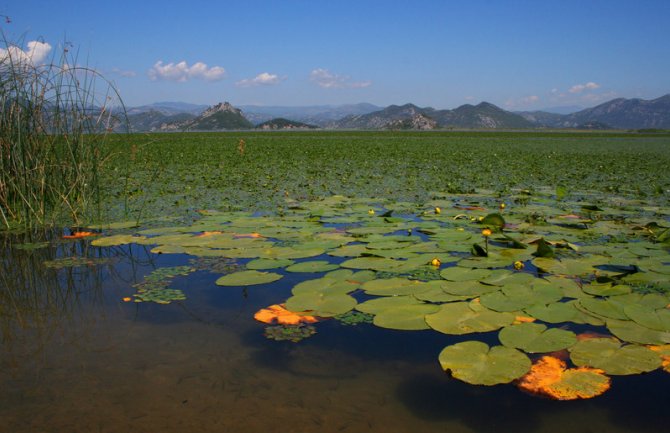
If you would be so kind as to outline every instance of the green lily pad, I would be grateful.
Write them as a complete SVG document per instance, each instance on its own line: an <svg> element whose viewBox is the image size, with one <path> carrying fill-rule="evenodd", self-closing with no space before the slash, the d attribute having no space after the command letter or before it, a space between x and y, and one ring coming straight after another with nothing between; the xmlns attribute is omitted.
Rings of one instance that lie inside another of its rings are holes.
<svg viewBox="0 0 670 433"><path fill-rule="evenodd" d="M625 321L609 319L606 322L607 327L612 334L624 341L632 343L659 345L670 343L670 332L659 331L643 326L631 321Z"/></svg>
<svg viewBox="0 0 670 433"><path fill-rule="evenodd" d="M360 257L348 260L339 265L344 268L361 269L368 269L378 271L392 271L400 266L401 262L392 259L377 257Z"/></svg>
<svg viewBox="0 0 670 433"><path fill-rule="evenodd" d="M393 296L414 294L423 292L429 289L429 286L424 282L402 278L391 278L387 279L377 279L366 282L360 288L370 295L383 296Z"/></svg>
<svg viewBox="0 0 670 433"><path fill-rule="evenodd" d="M474 269L458 266L442 269L441 274L442 278L451 281L461 282L466 281L476 281L483 280L487 278L491 275L492 271L487 269Z"/></svg>
<svg viewBox="0 0 670 433"><path fill-rule="evenodd" d="M91 241L91 245L95 246L104 247L123 245L133 243L137 243L146 239L146 237L142 236L137 236L125 234L119 234L95 239Z"/></svg>
<svg viewBox="0 0 670 433"><path fill-rule="evenodd" d="M425 321L426 314L434 313L439 310L439 306L432 304L416 304L412 305L406 305L385 309L378 312L373 319L373 324L380 327L399 330L422 330L430 328Z"/></svg>
<svg viewBox="0 0 670 433"><path fill-rule="evenodd" d="M556 275L577 276L585 276L593 273L594 271L593 265L582 260L570 259L565 259L560 261L556 259L539 257L533 260L533 264L542 271Z"/></svg>
<svg viewBox="0 0 670 433"><path fill-rule="evenodd" d="M318 293L303 293L290 297L286 302L286 308L290 311L303 311L308 312L312 315L323 317L330 317L346 313L354 308L357 303L356 299L346 294L326 294Z"/></svg>
<svg viewBox="0 0 670 433"><path fill-rule="evenodd" d="M316 261L308 261L299 263L289 266L285 269L287 272L304 273L314 273L331 271L339 268L339 265L331 263L327 261L318 260Z"/></svg>
<svg viewBox="0 0 670 433"><path fill-rule="evenodd" d="M660 367L662 362L659 354L643 346L632 344L623 345L614 338L595 338L581 341L569 349L572 362L578 366L586 366L603 370L608 374L617 375L624 375L637 374L654 370Z"/></svg>
<svg viewBox="0 0 670 433"><path fill-rule="evenodd" d="M427 324L432 328L438 331L446 334L459 335L473 333L494 331L511 324L515 320L516 316L511 313L504 313L493 311L469 302L455 302L447 304L441 305L440 310L435 313L427 315L425 319Z"/></svg>
<svg viewBox="0 0 670 433"><path fill-rule="evenodd" d="M556 328L548 328L544 325L535 323L523 323L503 328L499 333L499 338L502 344L506 346L522 350L528 353L543 353L556 351L567 348L573 345L577 342L576 336L573 332Z"/></svg>
<svg viewBox="0 0 670 433"><path fill-rule="evenodd" d="M355 306L356 310L366 313L375 315L387 309L395 309L405 307L411 305L424 305L425 303L418 300L412 296L394 296L392 297L386 297L371 299L364 302L360 303Z"/></svg>
<svg viewBox="0 0 670 433"><path fill-rule="evenodd" d="M325 295L342 294L347 294L359 288L360 284L343 279L333 278L325 276L321 278L303 281L294 286L292 290L293 295L296 295L310 293L320 293Z"/></svg>
<svg viewBox="0 0 670 433"><path fill-rule="evenodd" d="M562 299L562 291L549 285L536 288L524 285L516 284L510 284L503 287L498 291L482 295L480 299L483 306L496 311L517 311L535 304L547 304Z"/></svg>
<svg viewBox="0 0 670 433"><path fill-rule="evenodd" d="M638 304L633 304L624 306L624 313L632 320L640 325L659 331L670 332L670 309L664 308L658 309Z"/></svg>
<svg viewBox="0 0 670 433"><path fill-rule="evenodd" d="M216 280L215 284L222 286L246 286L272 283L282 278L283 276L279 274L268 272L262 272L254 270L247 270L225 275ZM303 311L298 309L293 311Z"/></svg>
<svg viewBox="0 0 670 433"><path fill-rule="evenodd" d="M580 324L589 324L595 326L602 326L605 322L601 319L584 312L575 307L577 301L572 301L564 302L556 302L545 305L538 304L527 308L524 311L531 316L544 322L551 323L555 323L572 322Z"/></svg>
<svg viewBox="0 0 670 433"><path fill-rule="evenodd" d="M586 293L596 296L614 296L626 294L631 293L631 289L630 286L620 284L618 285L612 285L611 283L605 284L596 284L593 283L589 284L583 284L582 290Z"/></svg>
<svg viewBox="0 0 670 433"><path fill-rule="evenodd" d="M439 354L439 362L444 370L451 373L453 377L468 383L478 385L493 385L507 383L519 378L528 372L531 366L531 362L527 356L517 350L503 346L495 346L490 348L487 344L476 341L468 341L445 347Z"/></svg>
<svg viewBox="0 0 670 433"><path fill-rule="evenodd" d="M285 267L294 264L294 261L289 259L256 259L251 261L246 264L246 268L250 270L263 270L284 268Z"/></svg>

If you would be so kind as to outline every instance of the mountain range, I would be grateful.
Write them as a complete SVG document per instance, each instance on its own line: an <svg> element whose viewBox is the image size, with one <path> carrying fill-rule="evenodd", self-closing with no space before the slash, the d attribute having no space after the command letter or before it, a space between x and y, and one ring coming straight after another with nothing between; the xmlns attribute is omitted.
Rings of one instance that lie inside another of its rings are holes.
<svg viewBox="0 0 670 433"><path fill-rule="evenodd" d="M420 130L443 129L524 129L547 128L598 129L670 129L670 94L651 100L618 98L593 107L566 114L544 111L528 111L516 112L508 111L486 101L475 105L466 104L452 110L439 110L429 107L419 107L413 104L393 105L384 108L367 103L335 106L329 105L294 107L250 105L235 107L227 102L217 104L211 107L175 102L165 102L127 109L131 131L178 131L183 130L200 131L254 129L302 129L318 127L328 129L401 129Z"/></svg>

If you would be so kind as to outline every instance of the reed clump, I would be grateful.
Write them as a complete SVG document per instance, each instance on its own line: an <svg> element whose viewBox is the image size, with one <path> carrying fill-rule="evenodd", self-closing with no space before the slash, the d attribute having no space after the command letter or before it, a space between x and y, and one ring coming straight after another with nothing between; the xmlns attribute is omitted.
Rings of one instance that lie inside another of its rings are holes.
<svg viewBox="0 0 670 433"><path fill-rule="evenodd" d="M76 56L70 53L67 45L47 63L38 64L16 45L9 42L2 34L1 40L4 45L0 50L0 223L6 227L17 225L31 226L61 223L80 223L85 216L100 210L101 198L100 171L106 157L103 145L107 134L122 124L125 117L122 103L113 85L94 70L86 67L77 66Z"/></svg>

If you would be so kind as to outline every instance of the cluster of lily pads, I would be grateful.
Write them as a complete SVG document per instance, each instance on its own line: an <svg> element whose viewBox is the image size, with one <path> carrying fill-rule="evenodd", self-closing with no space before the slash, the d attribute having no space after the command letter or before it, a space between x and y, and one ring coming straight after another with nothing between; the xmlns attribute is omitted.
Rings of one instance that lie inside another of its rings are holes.
<svg viewBox="0 0 670 433"><path fill-rule="evenodd" d="M668 209L639 202L595 197L600 202L559 202L549 196L531 197L522 192L503 201L489 194L443 195L424 205L333 196L317 202L291 203L282 214L258 215L241 212L204 211L201 219L188 226L157 228L95 239L92 245L105 246L132 243L154 246L151 252L186 254L199 257L221 257L246 262L246 269L224 275L215 282L221 286L245 286L274 283L288 273L303 273L308 277L294 286L285 306L290 312L323 318L341 317L358 312L371 315L374 326L397 330L433 330L450 335L472 335L472 340L448 346L439 353L440 365L454 377L473 384L536 383L526 389L556 398L587 398L605 391L610 375L627 375L652 371L670 365L670 267ZM479 333L498 332L499 345L491 346L477 339ZM547 364L552 366L551 381L540 372ZM578 334L574 325L587 325L591 332ZM574 365L569 369L563 359Z"/></svg>
<svg viewBox="0 0 670 433"><path fill-rule="evenodd" d="M178 276L185 276L194 271L194 268L187 266L176 266L174 267L167 267L154 269L142 282L134 285L138 292L133 295L135 302L153 302L161 304L168 304L174 301L179 301L187 299L182 290L169 288L169 285L174 278Z"/></svg>
<svg viewBox="0 0 670 433"><path fill-rule="evenodd" d="M269 339L277 341L290 341L296 343L315 334L316 332L316 327L309 325L302 325L298 326L294 325L277 325L275 326L269 326L264 328L264 336Z"/></svg>

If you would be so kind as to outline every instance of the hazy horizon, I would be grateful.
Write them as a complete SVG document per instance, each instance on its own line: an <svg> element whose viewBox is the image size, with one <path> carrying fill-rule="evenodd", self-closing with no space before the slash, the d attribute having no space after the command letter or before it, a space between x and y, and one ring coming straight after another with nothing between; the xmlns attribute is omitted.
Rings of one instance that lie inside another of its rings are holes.
<svg viewBox="0 0 670 433"><path fill-rule="evenodd" d="M206 106L229 100L233 105L298 106L369 103L382 107L407 103L444 109L486 101L510 111L531 110L570 106L591 107L618 97L652 99L670 93L670 27L664 22L670 11L670 2L656 0L634 3L620 0L467 2L427 0L409 3L392 1L302 1L282 2L260 1L211 3L198 0L174 6L152 1L138 3L122 0L112 5L94 2L43 3L28 0L0 6L1 28L6 40L18 44L14 49L38 63L59 53L65 45L77 54L78 61L100 72L117 86L126 105L138 106L160 101L179 101Z"/></svg>

